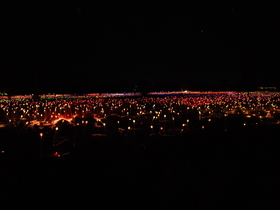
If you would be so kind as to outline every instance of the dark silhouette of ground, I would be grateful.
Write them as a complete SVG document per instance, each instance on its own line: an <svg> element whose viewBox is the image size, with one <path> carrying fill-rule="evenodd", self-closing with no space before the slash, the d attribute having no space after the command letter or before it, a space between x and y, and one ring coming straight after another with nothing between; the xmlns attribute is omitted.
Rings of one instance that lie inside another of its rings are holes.
<svg viewBox="0 0 280 210"><path fill-rule="evenodd" d="M263 207L272 204L277 194L279 181L277 176L279 157L278 126L264 126L258 127L242 127L226 132L222 132L214 130L206 130L202 132L191 132L171 137L164 136L152 137L144 146L130 142L122 142L121 137L105 141L102 137L93 141L84 141L75 151L69 155L58 158L47 158L41 159L28 156L1 156L1 191L3 201L11 207L28 207L33 206L45 209L54 208L65 208L73 206L84 207L90 206L97 207L107 207L113 205L125 206L136 208L143 205L147 207L157 206L180 207L182 204L201 208L213 204L223 207L237 206L243 201L249 206L257 205ZM28 139L32 138L31 132Z"/></svg>

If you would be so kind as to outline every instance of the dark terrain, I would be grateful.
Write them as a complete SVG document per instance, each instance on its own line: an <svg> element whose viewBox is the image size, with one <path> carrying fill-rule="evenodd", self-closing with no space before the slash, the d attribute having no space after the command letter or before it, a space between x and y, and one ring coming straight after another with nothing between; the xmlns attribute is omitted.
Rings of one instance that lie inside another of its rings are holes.
<svg viewBox="0 0 280 210"><path fill-rule="evenodd" d="M242 126L233 120L229 121L229 128L226 133L218 123L211 128L203 130L192 130L176 135L155 135L148 138L143 137L126 139L121 136L109 138L100 137L94 138L87 136L77 144L75 149L69 149L70 154L59 157L49 157L39 158L39 143L37 136L32 132L25 131L20 141L27 141L14 148L12 152L7 141L12 134L1 134L2 138L7 136L6 145L7 152L1 154L1 190L3 203L11 208L22 207L36 207L41 209L78 207L83 208L90 206L120 208L124 205L133 208L139 208L143 205L149 207L159 207L180 208L182 204L199 208L211 205L227 208L236 207L244 204L263 208L274 205L279 191L278 187L279 183L279 125L273 124ZM72 146L67 142L56 149L61 151ZM48 148L45 144L44 152Z"/></svg>

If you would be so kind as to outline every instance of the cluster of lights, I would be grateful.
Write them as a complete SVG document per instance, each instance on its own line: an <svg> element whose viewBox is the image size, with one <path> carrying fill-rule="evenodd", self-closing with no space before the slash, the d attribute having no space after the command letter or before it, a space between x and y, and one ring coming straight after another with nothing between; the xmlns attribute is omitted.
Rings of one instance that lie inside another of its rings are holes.
<svg viewBox="0 0 280 210"><path fill-rule="evenodd" d="M0 110L6 118L7 124L12 124L15 122L26 121L27 126L39 125L43 123L53 124L53 128L61 120L77 125L77 126L86 124L89 122L83 119L81 124L75 122L75 117L86 118L88 114L92 116L105 127L106 123L100 121L113 113L128 118L130 123L125 129L129 130L136 129L140 122L134 119L146 114L151 115L151 128L154 129L158 123L164 122L164 126L160 126L158 130L166 129L166 122L173 122L179 119L183 120L189 124L189 119L186 120L181 112L188 112L197 113L197 119L201 120L207 116L209 124L211 121L211 117L218 111L222 113L225 117L232 114L237 115L243 114L247 119L255 116L261 119L266 118L273 118L275 114L280 112L279 105L279 101L280 93L272 93L252 92L248 93L226 92L199 92L183 91L181 92L173 92L174 96L168 92L162 92L162 94L170 94L165 96L152 96L133 98L115 97L107 98L89 97L92 96L97 96L96 94L90 95L86 98L82 97L70 98L74 96L64 94L58 95L44 95L47 97L58 97L52 101L46 99L36 102L32 102L28 97L17 100L21 97L16 97L10 100L2 100L0 103ZM107 96L124 96L124 94L115 93ZM184 95L177 95L180 93L184 93ZM151 95L159 94L154 92ZM60 97L70 97L68 98L58 98Z"/></svg>
<svg viewBox="0 0 280 210"><path fill-rule="evenodd" d="M4 122L0 124L0 128L7 126L18 127L16 126L24 125L22 129L26 127L32 127L45 125L49 125L54 131L53 142L53 147L59 144L56 137L60 132L61 128L58 122L66 122L84 129L83 132L90 126L95 126L104 129L106 136L109 125L106 120L108 116L116 114L119 118L116 122L118 127L118 131L129 135L134 132L134 136L145 117L148 119L146 123L151 134L164 134L173 129L179 132L187 132L192 129L192 120L189 115L196 116L196 120L205 123L198 128L202 132L207 131L207 126L213 123L214 119L219 112L219 118L224 119L225 131L228 131L227 120L231 115L243 116L246 120L241 126L247 127L250 126L249 118L258 117L261 123L265 118L272 119L278 114L280 114L280 93L258 92L243 93L231 92L196 92L185 91L181 92L175 92L149 93L153 96L125 98L117 96L129 96L129 94L105 94L98 97L101 94L76 97L69 95L45 95L45 99L35 102L30 100L30 96L22 97L17 96L10 99L2 99L0 102L0 111ZM38 137L42 141L47 138L41 129ZM87 117L91 117L96 121L92 125ZM60 157L63 154L55 153L54 156ZM78 117L80 121L75 121ZM258 126L257 122L254 126Z"/></svg>

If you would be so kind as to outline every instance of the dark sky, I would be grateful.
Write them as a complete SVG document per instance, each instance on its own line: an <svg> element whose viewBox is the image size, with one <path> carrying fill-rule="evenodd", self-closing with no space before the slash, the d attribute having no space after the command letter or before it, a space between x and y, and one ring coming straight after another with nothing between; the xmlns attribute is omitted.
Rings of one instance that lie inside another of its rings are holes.
<svg viewBox="0 0 280 210"><path fill-rule="evenodd" d="M278 85L278 79L275 75L279 70L279 49L277 44L278 38L279 20L277 6L258 3L260 1L233 1L229 0L224 2L202 1L191 3L187 1L171 1L167 4L162 1L153 1L149 4L145 4L140 1L132 1L128 4L111 4L100 1L69 3L61 3L51 4L47 1L35 1L31 3L21 2L16 4L10 1L1 2L2 40L1 76L2 80L0 88L21 89L33 90L37 79L40 87L47 91L60 91L62 87L71 90L78 88L94 93L94 87L109 84L137 84L138 79L146 79L153 84L164 83L175 83L185 86L195 83L202 84L211 84L226 80L231 83L242 82L270 85Z"/></svg>

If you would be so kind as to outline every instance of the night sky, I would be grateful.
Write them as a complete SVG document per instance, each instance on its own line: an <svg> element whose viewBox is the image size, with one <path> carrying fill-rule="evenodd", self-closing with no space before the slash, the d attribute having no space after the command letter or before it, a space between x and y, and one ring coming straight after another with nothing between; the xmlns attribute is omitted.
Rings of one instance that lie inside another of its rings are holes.
<svg viewBox="0 0 280 210"><path fill-rule="evenodd" d="M279 70L279 49L277 43L279 37L277 33L279 26L279 19L276 5L269 5L265 2L253 1L227 1L216 3L209 1L195 1L191 3L187 1L171 1L167 4L162 1L153 1L147 5L140 1L132 1L128 4L110 4L103 1L93 1L89 3L60 3L52 4L47 1L36 1L32 3L20 2L16 3L9 1L1 2L2 39L1 76L0 88L17 93L33 93L36 87L36 80L40 92L95 92L103 89L117 91L129 86L127 90L145 80L152 86L163 87L206 88L221 84L230 88L247 83L257 87L261 85L270 86L277 86L279 82L276 74Z"/></svg>

